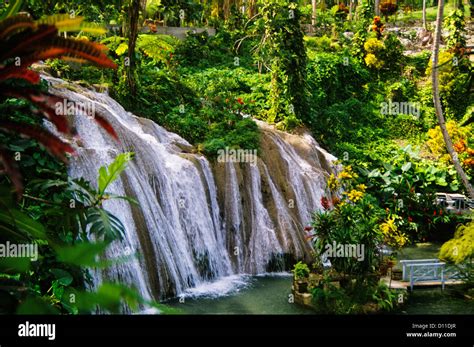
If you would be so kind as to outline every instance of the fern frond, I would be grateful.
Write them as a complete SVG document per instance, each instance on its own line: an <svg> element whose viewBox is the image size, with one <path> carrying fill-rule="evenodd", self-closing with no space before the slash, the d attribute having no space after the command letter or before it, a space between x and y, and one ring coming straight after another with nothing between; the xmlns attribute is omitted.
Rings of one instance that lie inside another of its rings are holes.
<svg viewBox="0 0 474 347"><path fill-rule="evenodd" d="M72 17L68 14L54 14L35 21L36 25L45 25L54 26L60 31L77 30L81 27L80 26L84 19L83 17Z"/></svg>
<svg viewBox="0 0 474 347"><path fill-rule="evenodd" d="M84 17L72 17L67 14L56 14L41 19L36 21L36 24L41 25L48 25L55 26L59 32L76 32L80 31L95 34L101 35L106 33L106 29L100 25L95 23L89 23L84 21Z"/></svg>
<svg viewBox="0 0 474 347"><path fill-rule="evenodd" d="M142 51L149 57L157 61L161 61L168 57L174 50L176 43L175 39L170 36L166 35L151 35L143 34L145 35L140 35L137 41L137 47Z"/></svg>
<svg viewBox="0 0 474 347"><path fill-rule="evenodd" d="M14 69L10 68L11 69L4 69L0 70L0 82L4 80L11 79L22 79L32 84L38 84L40 80L40 78L39 74L31 70L27 70L26 68L22 69L17 69L19 68Z"/></svg>
<svg viewBox="0 0 474 347"><path fill-rule="evenodd" d="M5 53L0 56L2 60L13 57L17 56L25 52L34 50L37 47L41 47L43 40L53 39L57 34L57 29L53 26L46 26L42 25L42 26L32 33L26 32L21 36L25 37L15 37L15 41L9 44L14 46L12 49L8 49ZM17 42L21 42L18 45Z"/></svg>
<svg viewBox="0 0 474 347"><path fill-rule="evenodd" d="M103 53L108 49L105 46L97 43L69 38L65 38L57 36L43 45L43 49L35 51L31 54L23 58L28 65L36 61L67 56L75 58L84 59L98 66L109 68L116 68L116 64Z"/></svg>
<svg viewBox="0 0 474 347"><path fill-rule="evenodd" d="M4 40L11 36L19 31L29 28L34 29L36 25L31 17L27 14L19 14L12 17L9 17L1 21L0 22L0 40Z"/></svg>

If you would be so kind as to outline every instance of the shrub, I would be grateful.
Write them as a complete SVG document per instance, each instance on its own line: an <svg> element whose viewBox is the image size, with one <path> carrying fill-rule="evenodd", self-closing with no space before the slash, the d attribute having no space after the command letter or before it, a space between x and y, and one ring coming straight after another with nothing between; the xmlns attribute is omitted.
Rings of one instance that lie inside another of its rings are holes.
<svg viewBox="0 0 474 347"><path fill-rule="evenodd" d="M444 259L456 264L460 264L464 262L469 261L474 257L474 221L470 221L470 222L464 225L458 226L456 230L453 238L442 245L439 255L440 259Z"/></svg>
<svg viewBox="0 0 474 347"><path fill-rule="evenodd" d="M308 277L310 273L310 270L307 264L303 263L300 260L299 262L295 264L293 269L292 271L296 280L303 279Z"/></svg>

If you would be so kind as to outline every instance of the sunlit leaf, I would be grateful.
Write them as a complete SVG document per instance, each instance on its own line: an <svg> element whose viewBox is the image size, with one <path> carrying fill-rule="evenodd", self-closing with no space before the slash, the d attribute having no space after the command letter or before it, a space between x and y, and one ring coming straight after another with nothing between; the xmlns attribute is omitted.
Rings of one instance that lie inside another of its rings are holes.
<svg viewBox="0 0 474 347"><path fill-rule="evenodd" d="M111 164L107 167L101 167L99 170L98 185L100 194L103 194L107 188L109 184L116 180L119 176L126 168L128 163L133 157L133 153L129 152L125 153L122 153L118 155Z"/></svg>
<svg viewBox="0 0 474 347"><path fill-rule="evenodd" d="M115 53L119 56L123 55L124 54L128 51L128 44L126 43L121 43L117 48L115 51Z"/></svg>
<svg viewBox="0 0 474 347"><path fill-rule="evenodd" d="M402 172L407 172L412 167L412 163L410 162L406 162L401 168Z"/></svg>

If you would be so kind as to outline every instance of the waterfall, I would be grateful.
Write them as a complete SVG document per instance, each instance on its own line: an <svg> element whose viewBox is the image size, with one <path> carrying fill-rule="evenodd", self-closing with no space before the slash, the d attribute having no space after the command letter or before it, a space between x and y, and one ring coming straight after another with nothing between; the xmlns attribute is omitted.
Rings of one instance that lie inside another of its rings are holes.
<svg viewBox="0 0 474 347"><path fill-rule="evenodd" d="M132 261L116 265L93 273L96 283L107 280L136 286L144 297L159 299L180 295L200 286L205 286L217 280L242 274L255 274L282 270L297 259L310 259L311 247L305 238L304 226L310 222L312 212L321 208L320 200L326 191L325 179L333 170L332 161L336 159L321 148L309 134L288 134L274 129L265 123L257 121L262 134L260 155L256 163L222 163L212 162L196 152L193 146L177 135L167 131L152 121L134 116L106 94L93 91L77 86L70 87L62 80L44 76L53 94L77 102L93 103L95 110L110 122L120 138L120 142L113 141L89 116L74 116L73 122L80 138L77 148L77 155L70 161L69 170L72 177L83 177L95 184L99 167L110 163L118 153L130 151L135 153L135 157L123 174L110 188L111 192L132 197L139 203L135 205L119 200L107 201L103 206L120 218L126 229L124 241L115 241L106 254L112 258L136 253L141 255Z"/></svg>

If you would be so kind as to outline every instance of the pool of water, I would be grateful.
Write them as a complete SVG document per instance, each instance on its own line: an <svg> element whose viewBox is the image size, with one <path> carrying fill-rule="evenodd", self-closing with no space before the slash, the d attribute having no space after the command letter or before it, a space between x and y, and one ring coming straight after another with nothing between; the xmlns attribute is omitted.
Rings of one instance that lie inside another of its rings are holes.
<svg viewBox="0 0 474 347"><path fill-rule="evenodd" d="M179 309L182 313L189 314L312 314L313 312L294 303L290 303L289 296L291 293L291 274L275 274L277 275L255 276L231 276L215 283L199 287L190 291L179 300L175 299L167 303L168 305Z"/></svg>
<svg viewBox="0 0 474 347"><path fill-rule="evenodd" d="M297 304L288 302L291 291L292 274L276 274L261 276L230 276L215 282L206 284L188 291L181 299L168 300L167 305L178 309L184 314L315 314L312 310L302 307ZM408 304L400 311L394 314L474 314L474 303L454 295L450 288L442 292L440 287L432 289L416 289L410 296Z"/></svg>

